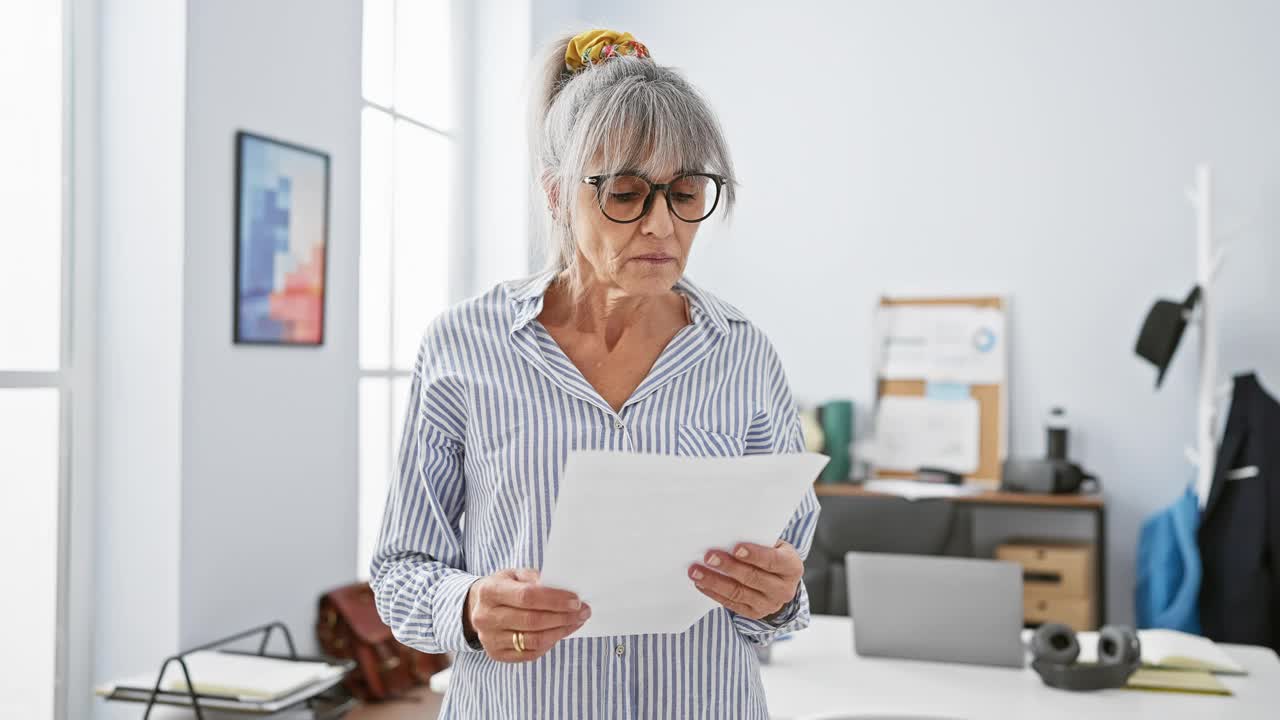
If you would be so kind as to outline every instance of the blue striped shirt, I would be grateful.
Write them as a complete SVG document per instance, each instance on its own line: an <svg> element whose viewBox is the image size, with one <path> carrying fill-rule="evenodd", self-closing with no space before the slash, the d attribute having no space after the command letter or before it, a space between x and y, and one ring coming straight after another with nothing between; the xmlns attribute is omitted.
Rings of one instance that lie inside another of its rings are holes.
<svg viewBox="0 0 1280 720"><path fill-rule="evenodd" d="M802 583L795 599L771 622L753 620L718 606L684 633L565 639L535 662L497 663L463 637L462 610L470 584L479 578L506 568L540 568L562 467L570 449L593 449L700 456L801 452L803 446L799 421L781 364L766 337L737 310L683 278L674 289L688 298L692 322L677 333L620 411L615 412L582 375L537 319L551 272L502 284L441 314L427 329L417 358L398 459L398 473L391 485L370 573L379 613L401 642L424 651L455 653L454 669L441 718L764 718L768 715L754 647L809 624L808 598ZM782 537L807 556L819 510L813 491L808 492Z"/></svg>

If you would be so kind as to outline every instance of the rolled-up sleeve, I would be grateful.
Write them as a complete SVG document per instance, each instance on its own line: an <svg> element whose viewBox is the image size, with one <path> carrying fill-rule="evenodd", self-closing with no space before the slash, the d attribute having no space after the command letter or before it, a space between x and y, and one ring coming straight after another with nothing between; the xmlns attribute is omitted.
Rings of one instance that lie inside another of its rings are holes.
<svg viewBox="0 0 1280 720"><path fill-rule="evenodd" d="M756 414L746 439L745 454L779 454L804 452L805 447L799 415L782 366L772 348L765 344L762 387L765 393L761 411ZM768 618L757 620L733 613L733 623L740 634L753 644L767 645L781 635L803 629L810 624L809 598L804 583L800 580L795 597L777 613ZM809 555L820 510L814 491L810 486L780 538L794 546L802 559Z"/></svg>
<svg viewBox="0 0 1280 720"><path fill-rule="evenodd" d="M411 382L396 469L389 488L383 518L370 569L371 581L379 614L399 641L418 650L435 653L476 651L464 638L462 611L470 587L479 577L466 572L461 531L466 492L464 469L464 406L462 396L437 358L438 330L429 330L421 345Z"/></svg>

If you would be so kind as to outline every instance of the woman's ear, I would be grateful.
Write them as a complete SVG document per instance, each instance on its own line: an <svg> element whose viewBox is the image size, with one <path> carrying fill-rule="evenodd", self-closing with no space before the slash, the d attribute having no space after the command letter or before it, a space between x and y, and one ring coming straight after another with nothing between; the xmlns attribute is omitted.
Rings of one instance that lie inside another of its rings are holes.
<svg viewBox="0 0 1280 720"><path fill-rule="evenodd" d="M559 184L554 176L549 172L544 172L542 176L542 185L547 201L548 209L554 219L559 219L559 197L560 191Z"/></svg>

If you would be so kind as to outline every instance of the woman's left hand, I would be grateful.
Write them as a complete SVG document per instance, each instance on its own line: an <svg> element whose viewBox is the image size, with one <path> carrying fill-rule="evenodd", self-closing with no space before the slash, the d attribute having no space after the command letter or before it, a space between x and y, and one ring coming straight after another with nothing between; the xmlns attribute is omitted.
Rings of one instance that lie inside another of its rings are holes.
<svg viewBox="0 0 1280 720"><path fill-rule="evenodd" d="M794 547L785 541L779 541L774 548L748 543L738 544L731 553L715 549L707 553L702 564L692 564L688 570L688 575L702 593L737 614L758 620L778 612L795 597L804 569L803 561Z"/></svg>

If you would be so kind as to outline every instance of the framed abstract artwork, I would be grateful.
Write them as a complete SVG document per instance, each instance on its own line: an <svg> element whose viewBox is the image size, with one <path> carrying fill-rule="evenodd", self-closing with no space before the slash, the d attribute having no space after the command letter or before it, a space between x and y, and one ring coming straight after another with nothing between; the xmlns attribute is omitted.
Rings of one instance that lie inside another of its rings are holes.
<svg viewBox="0 0 1280 720"><path fill-rule="evenodd" d="M322 152L242 131L236 134L234 343L314 346L323 344L324 332L330 157Z"/></svg>

